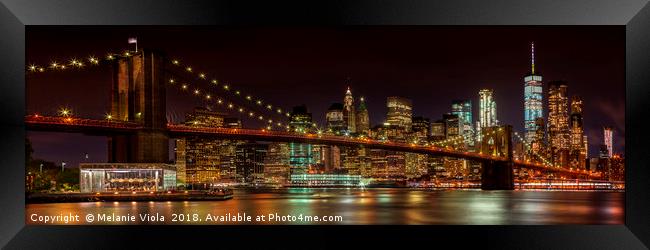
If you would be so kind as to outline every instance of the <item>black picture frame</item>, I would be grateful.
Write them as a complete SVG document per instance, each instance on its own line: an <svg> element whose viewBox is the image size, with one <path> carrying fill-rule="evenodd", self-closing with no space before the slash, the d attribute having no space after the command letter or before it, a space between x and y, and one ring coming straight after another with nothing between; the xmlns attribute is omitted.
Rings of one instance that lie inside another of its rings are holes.
<svg viewBox="0 0 650 250"><path fill-rule="evenodd" d="M449 246L513 249L647 249L650 244L649 168L644 163L648 150L647 135L644 131L645 118L650 116L648 109L650 99L645 97L650 91L650 5L647 0L608 1L604 0L589 1L575 0L554 1L516 0L488 1L473 0L415 1L342 1L304 2L199 1L65 0L57 1L37 0L0 0L0 115L2 136L0 166L0 246L9 249L29 249L126 248L141 244L150 247L170 247L175 244L191 248L203 242L214 248L226 243L246 248L258 245L268 248L318 248L347 247L351 244L359 244L367 248L392 244L403 247L422 243L424 247ZM25 25L327 25L624 25L626 29L626 157L626 182L625 225L517 226L29 226L25 225L24 177L25 53Z"/></svg>

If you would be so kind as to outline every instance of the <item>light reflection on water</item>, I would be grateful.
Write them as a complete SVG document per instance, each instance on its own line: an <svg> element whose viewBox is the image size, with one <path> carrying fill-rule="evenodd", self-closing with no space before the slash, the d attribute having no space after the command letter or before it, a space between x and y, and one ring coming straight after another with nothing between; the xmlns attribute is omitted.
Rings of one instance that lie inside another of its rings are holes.
<svg viewBox="0 0 650 250"><path fill-rule="evenodd" d="M324 222L320 224L469 224L492 225L523 224L624 224L624 193L616 192L577 192L444 190L380 189L323 189L293 188L287 189L253 190L236 190L233 199L225 201L134 202L96 202L74 203L27 204L26 223L32 224L28 217L34 213L41 215L54 215L76 213L83 217L87 213L97 214L136 215L143 213L154 214L158 213L165 216L165 222L140 222L133 223L115 222L104 222L100 224L240 224L235 222L171 222L171 214L198 214L202 220L207 214L221 215L243 213L252 216L273 214L298 216L300 214L313 216L336 215L344 217L342 222ZM313 222L274 222L270 224L313 224Z"/></svg>

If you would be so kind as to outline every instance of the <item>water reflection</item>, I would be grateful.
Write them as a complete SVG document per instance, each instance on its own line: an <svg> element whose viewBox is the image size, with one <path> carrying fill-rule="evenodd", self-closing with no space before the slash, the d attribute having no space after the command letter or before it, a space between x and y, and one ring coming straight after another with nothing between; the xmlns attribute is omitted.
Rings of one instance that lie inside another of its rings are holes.
<svg viewBox="0 0 650 250"><path fill-rule="evenodd" d="M66 214L72 212L80 215L100 213L122 215L137 215L145 213L153 214L158 213L165 216L165 221L139 221L135 223L113 222L102 222L98 224L243 224L236 222L209 222L203 221L175 222L171 221L172 213L181 214L198 214L202 220L208 213L218 216L244 214L252 216L274 214L299 216L342 216L342 222L273 221L257 222L253 219L252 224L474 224L485 225L528 224L622 224L624 216L624 193L610 192L495 191L459 190L362 189L319 189L298 188L294 189L250 190L236 190L234 199L225 201L171 202L97 202L75 203L27 204L26 223L37 224L30 221L30 214L49 215ZM79 224L86 224L83 220Z"/></svg>

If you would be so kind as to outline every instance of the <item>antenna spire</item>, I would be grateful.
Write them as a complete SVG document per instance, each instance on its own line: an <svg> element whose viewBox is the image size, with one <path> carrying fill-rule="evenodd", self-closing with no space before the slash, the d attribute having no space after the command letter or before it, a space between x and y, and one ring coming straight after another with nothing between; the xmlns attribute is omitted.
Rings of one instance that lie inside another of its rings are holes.
<svg viewBox="0 0 650 250"><path fill-rule="evenodd" d="M534 48L534 42L531 42L531 74L534 75L535 71L535 65Z"/></svg>

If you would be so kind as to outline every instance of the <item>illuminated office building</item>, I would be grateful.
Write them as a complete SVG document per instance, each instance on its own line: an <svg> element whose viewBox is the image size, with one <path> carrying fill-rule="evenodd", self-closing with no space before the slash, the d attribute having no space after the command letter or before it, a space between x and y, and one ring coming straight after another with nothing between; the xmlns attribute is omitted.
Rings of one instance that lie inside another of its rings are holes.
<svg viewBox="0 0 650 250"><path fill-rule="evenodd" d="M471 100L453 100L452 103L452 112L450 113L457 115L462 125L462 130L463 135L471 135L473 122L472 115L472 109Z"/></svg>
<svg viewBox="0 0 650 250"><path fill-rule="evenodd" d="M236 168L234 162L236 145L244 142L239 141L225 140L218 140L194 136L176 140L175 154L176 154L177 177L180 183L193 184L204 184L221 182L234 179L236 175ZM204 108L196 108L190 113L186 114L185 124L188 126L207 127L223 127L227 125L230 119L224 115L226 114L208 110Z"/></svg>
<svg viewBox="0 0 650 250"><path fill-rule="evenodd" d="M236 146L235 157L235 161L237 182L244 183L254 183L263 182L264 172L264 159L267 153L268 145L253 143L244 143Z"/></svg>
<svg viewBox="0 0 650 250"><path fill-rule="evenodd" d="M610 127L604 127L604 145L606 145L607 152L608 158L611 158L613 154L613 129Z"/></svg>
<svg viewBox="0 0 650 250"><path fill-rule="evenodd" d="M412 124L412 103L410 99L399 97L388 97L387 100L388 113L387 114L387 122L391 125L395 125L407 132L410 132Z"/></svg>
<svg viewBox="0 0 650 250"><path fill-rule="evenodd" d="M570 134L570 165L574 167L584 168L586 163L586 149L584 139L583 114L583 104L582 99L578 96L573 96L571 102L571 112L569 120Z"/></svg>
<svg viewBox="0 0 650 250"><path fill-rule="evenodd" d="M567 166L568 164L570 141L569 118L568 108L567 83L563 81L554 81L549 82L548 101L548 134L552 160L556 165Z"/></svg>
<svg viewBox="0 0 650 250"><path fill-rule="evenodd" d="M479 119L477 122L477 141L481 141L481 132L483 128L491 127L498 125L497 117L497 113L496 103L493 99L493 91L489 89L483 89L479 91Z"/></svg>
<svg viewBox="0 0 650 250"><path fill-rule="evenodd" d="M312 145L308 144L291 142L289 145L289 161L291 168L291 174L304 174L313 163L312 149ZM305 105L293 107L290 119L290 130L300 133L306 133L310 131L312 127L312 118L311 113L308 112Z"/></svg>
<svg viewBox="0 0 650 250"><path fill-rule="evenodd" d="M370 126L369 113L366 106L365 101L363 97L361 97L360 100L356 115L357 122L356 123L356 132L362 134L369 134Z"/></svg>
<svg viewBox="0 0 650 250"><path fill-rule="evenodd" d="M622 156L618 154L614 154L610 159L609 157L609 167L608 176L610 181L625 181L625 160Z"/></svg>
<svg viewBox="0 0 650 250"><path fill-rule="evenodd" d="M264 179L266 183L275 184L287 184L289 179L289 172L290 168L289 161L289 147L287 143L270 143L268 147L264 161L264 167L263 171L264 175Z"/></svg>
<svg viewBox="0 0 650 250"><path fill-rule="evenodd" d="M535 72L534 43L531 43L531 71L528 75L524 77L524 117L525 139L530 144L535 137L537 129L535 123L537 118L543 117L543 97L542 76Z"/></svg>
<svg viewBox="0 0 650 250"><path fill-rule="evenodd" d="M419 116L417 117L413 117L412 124L412 131L414 135L414 136L418 143L424 143L428 140L427 139L430 134L430 122L428 118L424 118L424 117Z"/></svg>
<svg viewBox="0 0 650 250"><path fill-rule="evenodd" d="M344 118L343 113L343 104L339 103L333 103L329 108L326 113L326 123L327 133L330 133L338 135L340 134L344 134L347 128Z"/></svg>
<svg viewBox="0 0 650 250"><path fill-rule="evenodd" d="M354 99L351 92L349 87L348 87L344 98L343 109L343 116L346 126L348 132L351 133L356 133L356 118L357 120L354 103Z"/></svg>
<svg viewBox="0 0 650 250"><path fill-rule="evenodd" d="M434 141L438 141L443 140L446 138L446 134L445 123L443 120L437 120L436 122L432 122L430 132L431 130L431 140Z"/></svg>

